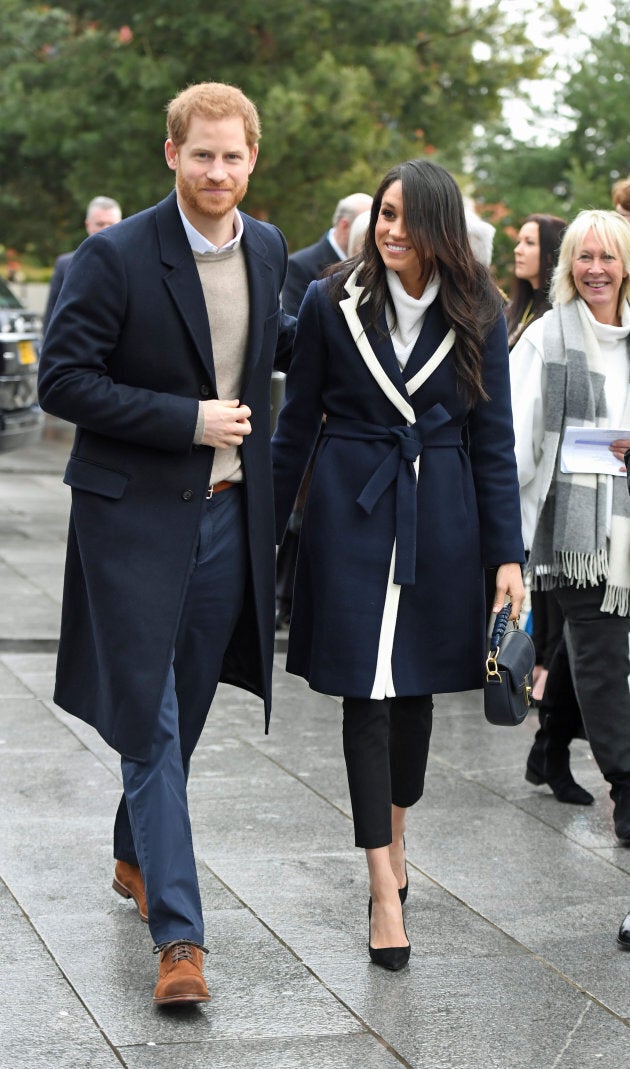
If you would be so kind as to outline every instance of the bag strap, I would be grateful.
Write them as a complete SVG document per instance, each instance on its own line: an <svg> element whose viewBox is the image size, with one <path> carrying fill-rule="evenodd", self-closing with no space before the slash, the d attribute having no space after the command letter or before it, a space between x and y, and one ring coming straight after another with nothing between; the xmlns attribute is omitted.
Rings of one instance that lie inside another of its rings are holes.
<svg viewBox="0 0 630 1069"><path fill-rule="evenodd" d="M507 603L503 608L496 616L489 645L485 668L486 668L486 683L495 680L500 682L501 678L496 659L499 653L499 644L505 633L507 628L512 607L511 603ZM518 631L518 617L513 623L513 628Z"/></svg>
<svg viewBox="0 0 630 1069"><path fill-rule="evenodd" d="M511 603L507 603L496 616L490 641L490 650L496 650L505 633L509 620L512 609ZM514 625L517 626L517 620Z"/></svg>

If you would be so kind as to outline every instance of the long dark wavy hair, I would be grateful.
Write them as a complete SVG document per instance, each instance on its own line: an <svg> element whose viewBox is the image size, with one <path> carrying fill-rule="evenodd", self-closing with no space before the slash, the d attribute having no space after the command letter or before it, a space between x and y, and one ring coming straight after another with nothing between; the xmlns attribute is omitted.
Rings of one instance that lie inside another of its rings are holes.
<svg viewBox="0 0 630 1069"><path fill-rule="evenodd" d="M552 306L549 297L550 286L563 235L568 221L552 215L535 213L527 216L523 223L533 222L538 225L540 254L539 285L535 290L529 281L514 277L511 298L506 310L509 345L513 346L522 332L530 323L539 318Z"/></svg>
<svg viewBox="0 0 630 1069"><path fill-rule="evenodd" d="M424 158L399 163L384 176L374 197L363 253L345 263L331 277L330 298L336 303L345 296L344 283L363 259L359 282L365 287L370 325L382 333L379 320L387 308L393 331L395 324L395 310L387 283L386 268L375 243L375 230L385 192L396 181L401 181L404 216L408 238L418 255L421 277L429 278L435 268L439 271L441 283L437 299L447 322L455 330L454 360L456 372L471 405L487 397L482 384L482 363L484 340L502 311L501 296L487 269L476 260L469 243L463 198L456 181L445 168Z"/></svg>

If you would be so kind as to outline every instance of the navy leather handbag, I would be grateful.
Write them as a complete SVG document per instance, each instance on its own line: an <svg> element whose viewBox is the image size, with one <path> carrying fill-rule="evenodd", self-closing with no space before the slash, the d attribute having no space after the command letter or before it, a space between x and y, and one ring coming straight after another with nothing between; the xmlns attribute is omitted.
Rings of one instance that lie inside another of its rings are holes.
<svg viewBox="0 0 630 1069"><path fill-rule="evenodd" d="M520 724L525 718L529 709L532 686L532 674L535 661L535 648L530 635L518 628L518 620L510 625L511 604L508 603L496 616L490 641L485 668L485 675L483 685L485 718L494 725L514 726Z"/></svg>

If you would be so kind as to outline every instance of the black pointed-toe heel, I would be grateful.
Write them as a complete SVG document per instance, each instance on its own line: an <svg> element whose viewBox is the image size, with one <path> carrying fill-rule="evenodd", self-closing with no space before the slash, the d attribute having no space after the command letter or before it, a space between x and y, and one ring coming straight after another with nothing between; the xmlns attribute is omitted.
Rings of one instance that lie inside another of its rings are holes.
<svg viewBox="0 0 630 1069"><path fill-rule="evenodd" d="M405 851L405 874L406 882L403 887L398 889L399 898L402 906L406 901L409 889L409 881L407 869L406 856L406 845L404 835L403 837L403 847Z"/></svg>
<svg viewBox="0 0 630 1069"><path fill-rule="evenodd" d="M390 971L399 971L409 962L411 950L410 944L402 947L373 948L369 941L368 946L370 959L373 963ZM369 936L370 939L370 927L372 908L372 898L370 897L368 904ZM406 930L403 919L403 927L407 936Z"/></svg>

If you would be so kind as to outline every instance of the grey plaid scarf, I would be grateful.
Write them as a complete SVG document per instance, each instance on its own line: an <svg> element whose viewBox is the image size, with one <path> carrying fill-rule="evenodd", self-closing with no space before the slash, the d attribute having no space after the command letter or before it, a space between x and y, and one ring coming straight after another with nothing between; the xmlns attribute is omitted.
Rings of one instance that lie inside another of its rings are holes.
<svg viewBox="0 0 630 1069"><path fill-rule="evenodd" d="M545 317L543 340L547 378L545 402L545 426L541 461L544 473L539 506L539 514L528 566L534 588L549 589L559 585L595 585L606 581L606 592L600 610L630 616L630 497L625 479L611 475L565 474L560 471L559 446L567 425L590 427L608 427L605 396L605 366L597 340L578 299L556 307ZM610 539L607 538L607 499L610 480L612 484L613 503ZM623 419L623 428L630 428L630 390Z"/></svg>

